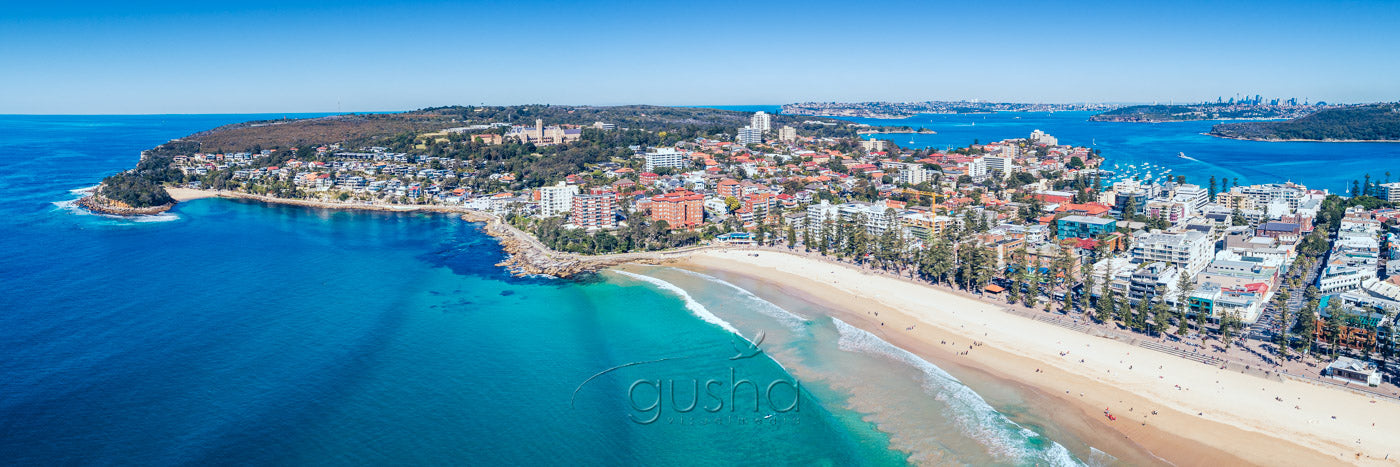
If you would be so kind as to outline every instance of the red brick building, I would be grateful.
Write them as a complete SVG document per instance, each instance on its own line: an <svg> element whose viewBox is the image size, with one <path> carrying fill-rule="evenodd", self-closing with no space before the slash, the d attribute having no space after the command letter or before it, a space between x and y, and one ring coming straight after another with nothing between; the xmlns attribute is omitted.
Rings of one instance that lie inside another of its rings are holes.
<svg viewBox="0 0 1400 467"><path fill-rule="evenodd" d="M726 179L720 181L717 186L717 196L722 199L730 197L734 197L736 199L742 199L742 190L740 185L736 180L726 178Z"/></svg>
<svg viewBox="0 0 1400 467"><path fill-rule="evenodd" d="M700 194L685 190L679 190L653 197L651 205L651 216L657 220L665 220L673 228L681 228L699 225L703 222L703 207L704 197Z"/></svg>
<svg viewBox="0 0 1400 467"><path fill-rule="evenodd" d="M609 229L617 227L615 212L616 208L616 195L610 192L601 194L575 195L572 199L572 208L570 214L570 222L579 228L591 229L600 228Z"/></svg>

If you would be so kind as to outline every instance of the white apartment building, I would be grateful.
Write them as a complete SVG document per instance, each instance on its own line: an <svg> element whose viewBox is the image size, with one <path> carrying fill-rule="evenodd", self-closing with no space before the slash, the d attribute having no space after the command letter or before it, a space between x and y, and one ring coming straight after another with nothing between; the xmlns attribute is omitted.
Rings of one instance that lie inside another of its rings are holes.
<svg viewBox="0 0 1400 467"><path fill-rule="evenodd" d="M1400 182L1393 182L1379 185L1381 190L1380 197L1389 202L1395 203L1396 202L1400 202Z"/></svg>
<svg viewBox="0 0 1400 467"><path fill-rule="evenodd" d="M938 171L918 167L916 168L907 168L897 173L896 178L897 182L902 183L906 183L912 185L916 185L927 181L931 182Z"/></svg>
<svg viewBox="0 0 1400 467"><path fill-rule="evenodd" d="M815 233L820 229L825 221L829 220L834 222L839 220L839 213L837 205L831 204L826 200L823 200L819 203L815 203L808 206L806 213L805 228L812 230Z"/></svg>
<svg viewBox="0 0 1400 467"><path fill-rule="evenodd" d="M967 163L967 175L976 180L977 180L987 176L987 164L984 157L975 158Z"/></svg>
<svg viewBox="0 0 1400 467"><path fill-rule="evenodd" d="M1290 213L1298 208L1302 201L1306 198L1307 192L1306 187L1290 183L1284 184L1263 184L1232 187L1229 193L1234 196L1241 196L1251 200L1255 206L1264 206L1275 201L1280 201L1286 206Z"/></svg>
<svg viewBox="0 0 1400 467"><path fill-rule="evenodd" d="M751 122L750 127L754 128L764 133L771 131L771 115L763 111L757 111L751 118Z"/></svg>
<svg viewBox="0 0 1400 467"><path fill-rule="evenodd" d="M1183 202L1189 207L1193 213L1199 212L1201 208L1210 202L1208 190L1198 185L1184 184L1175 186L1173 200Z"/></svg>
<svg viewBox="0 0 1400 467"><path fill-rule="evenodd" d="M821 202L808 206L805 219L806 227L817 233L825 221L839 222L844 221L855 223L864 226L868 234L872 236L879 236L891 228L899 225L899 215L887 216L887 207L881 204L854 203L832 204L825 200Z"/></svg>
<svg viewBox="0 0 1400 467"><path fill-rule="evenodd" d="M1029 138L1030 142L1034 144L1044 144L1050 146L1054 146L1058 145L1058 139L1045 133L1040 130L1036 129L1031 134Z"/></svg>
<svg viewBox="0 0 1400 467"><path fill-rule="evenodd" d="M684 154L680 151L674 148L651 148L644 155L645 159L644 170L647 172L655 172L655 168L664 167L678 169L684 168L687 162Z"/></svg>
<svg viewBox="0 0 1400 467"><path fill-rule="evenodd" d="M579 194L578 186L574 185L569 185L561 181L557 185L544 187L540 188L540 216L546 218L569 213L572 209L574 195Z"/></svg>
<svg viewBox="0 0 1400 467"><path fill-rule="evenodd" d="M898 213L894 216L887 216L887 207L882 204L852 203L845 203L837 206L840 219L856 223L865 227L868 234L873 237L881 236L889 229L898 225Z"/></svg>
<svg viewBox="0 0 1400 467"><path fill-rule="evenodd" d="M763 131L755 127L747 126L739 129L736 139L736 143L743 145L763 143L762 137Z"/></svg>
<svg viewBox="0 0 1400 467"><path fill-rule="evenodd" d="M887 146L887 141L872 137L866 140L861 140L860 144L865 151L872 152L884 151Z"/></svg>
<svg viewBox="0 0 1400 467"><path fill-rule="evenodd" d="M982 158L985 164L985 169L988 174L996 173L999 179L1006 179L1014 169L1014 161L1013 157L1003 156L987 156Z"/></svg>
<svg viewBox="0 0 1400 467"><path fill-rule="evenodd" d="M1133 236L1131 256L1134 262L1144 263L1161 261L1181 268L1193 276L1208 266L1214 256L1214 244L1208 236L1198 231L1189 231L1181 233L1170 233L1155 231L1150 233L1140 231Z"/></svg>
<svg viewBox="0 0 1400 467"><path fill-rule="evenodd" d="M1317 280L1317 287L1322 294L1329 294L1353 290L1360 288L1363 281L1369 278L1374 278L1363 274L1362 269L1348 266L1327 266Z"/></svg>

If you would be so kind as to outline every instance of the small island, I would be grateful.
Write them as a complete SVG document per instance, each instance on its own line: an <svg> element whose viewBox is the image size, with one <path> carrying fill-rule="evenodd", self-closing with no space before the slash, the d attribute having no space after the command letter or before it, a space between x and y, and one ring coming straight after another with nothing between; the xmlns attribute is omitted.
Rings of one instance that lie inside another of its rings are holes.
<svg viewBox="0 0 1400 467"><path fill-rule="evenodd" d="M1332 142L1387 142L1400 141L1400 103L1384 103L1326 109L1310 115L1285 121L1261 122L1242 122L1215 125L1208 134L1216 137L1256 141L1309 141Z"/></svg>

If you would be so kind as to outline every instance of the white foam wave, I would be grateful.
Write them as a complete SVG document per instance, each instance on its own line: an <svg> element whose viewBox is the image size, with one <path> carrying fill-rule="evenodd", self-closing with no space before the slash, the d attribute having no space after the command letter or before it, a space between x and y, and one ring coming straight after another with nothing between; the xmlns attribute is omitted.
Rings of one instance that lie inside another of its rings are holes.
<svg viewBox="0 0 1400 467"><path fill-rule="evenodd" d="M95 214L83 208L77 204L78 199L74 199L70 200L53 202L52 204L59 210L68 211L74 214L83 215L95 215Z"/></svg>
<svg viewBox="0 0 1400 467"><path fill-rule="evenodd" d="M168 212L150 215L142 215L127 217L123 218L133 222L142 223L165 222L175 221L181 219L178 215Z"/></svg>
<svg viewBox="0 0 1400 467"><path fill-rule="evenodd" d="M770 316L794 331L800 329L802 325L808 321L807 319L759 297L745 289L731 283L715 277L683 269L674 269L690 275L731 288L742 298L755 303L754 309L765 315Z"/></svg>
<svg viewBox="0 0 1400 467"><path fill-rule="evenodd" d="M1040 449L1033 448L1030 441L1042 436L1008 419L992 407L977 393L937 366L911 353L893 345L868 332L832 317L840 335L838 345L840 349L850 352L861 352L885 356L919 369L924 375L922 385L924 389L949 406L959 427L966 434L975 438L992 449L994 454L1009 457L1011 462L1067 466L1084 465L1074 458L1068 449L1056 442L1046 439L1044 447Z"/></svg>
<svg viewBox="0 0 1400 467"><path fill-rule="evenodd" d="M736 335L743 337L741 333L729 323L715 315L704 306L698 302L689 294L681 288L663 280L652 277L625 271L614 271L628 277L649 283L681 297L685 303L686 308L693 314L705 321L718 326Z"/></svg>

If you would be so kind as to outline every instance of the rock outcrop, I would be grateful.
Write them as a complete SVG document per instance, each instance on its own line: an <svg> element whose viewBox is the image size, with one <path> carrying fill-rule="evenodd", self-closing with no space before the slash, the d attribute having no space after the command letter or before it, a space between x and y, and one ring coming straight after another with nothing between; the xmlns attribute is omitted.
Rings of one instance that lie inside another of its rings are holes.
<svg viewBox="0 0 1400 467"><path fill-rule="evenodd" d="M564 278L595 272L602 269L626 263L661 264L688 255L693 252L717 247L703 246L663 251L627 253L591 256L554 251L541 243L531 235L508 224L498 217L482 213L463 215L464 221L483 222L482 216L487 217L484 231L498 240L509 257L496 265L505 267L517 276L542 275Z"/></svg>
<svg viewBox="0 0 1400 467"><path fill-rule="evenodd" d="M129 206L119 202L106 199L94 194L82 198L77 201L78 205L88 210L96 213L125 216L144 215L152 215L167 211L173 207L175 203L168 203L163 205L139 208Z"/></svg>

